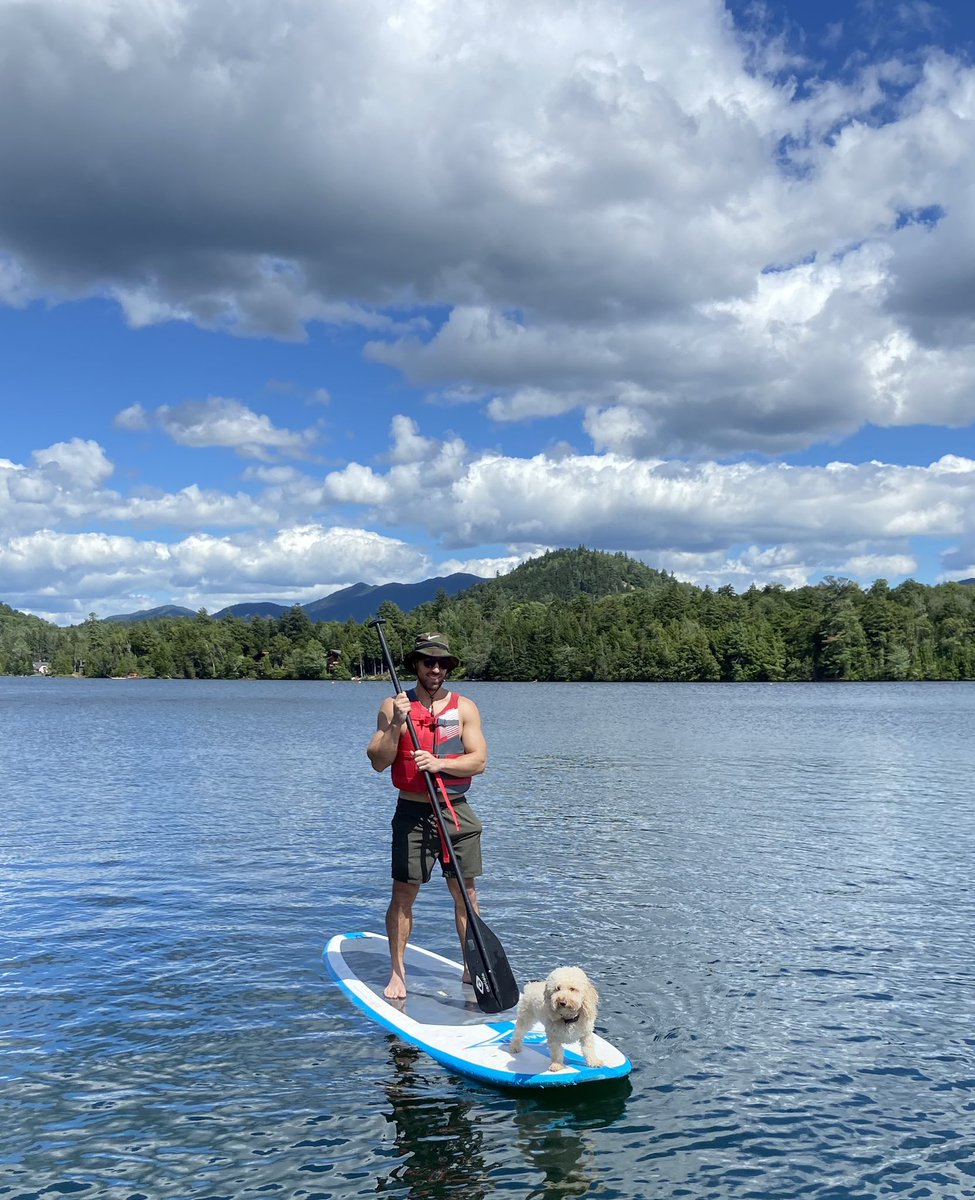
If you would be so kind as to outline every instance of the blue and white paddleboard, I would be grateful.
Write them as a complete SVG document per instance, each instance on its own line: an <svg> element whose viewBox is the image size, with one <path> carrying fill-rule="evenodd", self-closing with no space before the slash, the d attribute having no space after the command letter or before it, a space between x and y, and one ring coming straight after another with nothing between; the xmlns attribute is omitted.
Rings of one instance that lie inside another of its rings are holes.
<svg viewBox="0 0 975 1200"><path fill-rule="evenodd" d="M389 1002L381 994L389 975L389 955L387 938L369 932L336 934L322 953L327 967L345 994L373 1020L452 1070L485 1083L516 1088L562 1087L625 1077L632 1069L627 1057L597 1034L596 1046L604 1067L587 1067L577 1045L565 1047L565 1071L551 1072L545 1036L540 1023L526 1037L522 1050L515 1056L507 1050L515 1025L515 1009L495 1015L489 1021L477 1007L472 986L462 984L463 965L410 944L405 954L409 994L405 1002Z"/></svg>

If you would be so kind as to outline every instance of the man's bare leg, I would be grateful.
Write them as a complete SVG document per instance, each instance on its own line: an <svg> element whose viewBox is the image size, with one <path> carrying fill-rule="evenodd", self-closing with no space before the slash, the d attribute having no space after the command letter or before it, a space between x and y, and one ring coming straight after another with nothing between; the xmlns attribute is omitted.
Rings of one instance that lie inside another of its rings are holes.
<svg viewBox="0 0 975 1200"><path fill-rule="evenodd" d="M401 1000L406 998L407 992L404 956L406 945L411 935L413 926L413 906L420 885L393 881L391 900L386 913L385 925L389 945L391 965L391 976L383 994L388 1000Z"/></svg>
<svg viewBox="0 0 975 1200"><path fill-rule="evenodd" d="M447 881L455 906L455 923L460 943L464 967L463 982L469 985L472 981L464 953L468 920L466 907L458 880L455 876L448 876ZM478 900L476 890L476 883L474 879L465 879L464 884L474 912L480 916Z"/></svg>

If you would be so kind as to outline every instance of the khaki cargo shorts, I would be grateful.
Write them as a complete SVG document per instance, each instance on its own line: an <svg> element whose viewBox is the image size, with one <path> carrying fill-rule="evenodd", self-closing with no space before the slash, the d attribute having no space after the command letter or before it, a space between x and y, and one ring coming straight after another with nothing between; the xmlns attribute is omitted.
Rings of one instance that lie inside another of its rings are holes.
<svg viewBox="0 0 975 1200"><path fill-rule="evenodd" d="M482 874L481 841L482 823L466 800L452 800L460 826L458 830L448 809L441 807L451 846L451 862L446 866L441 859L441 844L435 817L429 803L413 801L399 797L392 821L392 878L398 882L420 884L428 882L432 875L434 864L439 861L444 877L453 877L455 861L459 863L463 878L472 879Z"/></svg>

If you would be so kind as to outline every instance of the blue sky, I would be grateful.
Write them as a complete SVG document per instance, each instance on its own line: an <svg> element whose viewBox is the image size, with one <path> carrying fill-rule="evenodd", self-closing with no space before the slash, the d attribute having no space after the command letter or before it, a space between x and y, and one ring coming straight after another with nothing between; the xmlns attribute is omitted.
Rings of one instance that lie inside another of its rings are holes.
<svg viewBox="0 0 975 1200"><path fill-rule="evenodd" d="M962 3L717 3L712 0L484 1L254 0L245 10L227 0L118 5L106 0L0 0L0 601L63 624L172 602L211 611L242 600L310 601L354 582L411 581L460 570L491 576L558 545L620 550L701 586L800 585L830 576L931 582L975 576L975 14Z"/></svg>

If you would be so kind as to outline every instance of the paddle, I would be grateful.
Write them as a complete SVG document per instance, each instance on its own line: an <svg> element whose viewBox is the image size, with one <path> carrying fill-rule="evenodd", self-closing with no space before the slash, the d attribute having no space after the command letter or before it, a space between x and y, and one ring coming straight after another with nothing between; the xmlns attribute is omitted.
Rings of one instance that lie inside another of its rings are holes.
<svg viewBox="0 0 975 1200"><path fill-rule="evenodd" d="M467 929L464 947L466 963L472 978L477 1005L483 1012L494 1013L513 1007L519 1000L519 989L504 951L498 939L475 911L460 871L456 870L458 884L467 912ZM433 774L423 771L430 800L443 844L450 846L448 833L441 810ZM368 623L376 628L385 665L391 679L395 695L400 693L401 689L382 627L385 619L378 618ZM408 715L406 725L415 750L420 750L421 746L412 718Z"/></svg>

